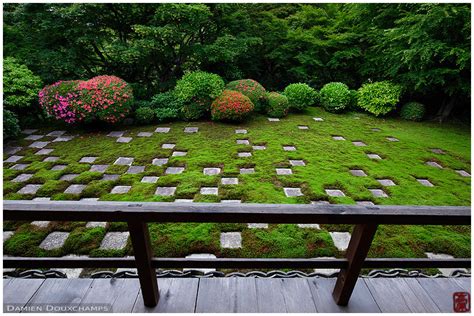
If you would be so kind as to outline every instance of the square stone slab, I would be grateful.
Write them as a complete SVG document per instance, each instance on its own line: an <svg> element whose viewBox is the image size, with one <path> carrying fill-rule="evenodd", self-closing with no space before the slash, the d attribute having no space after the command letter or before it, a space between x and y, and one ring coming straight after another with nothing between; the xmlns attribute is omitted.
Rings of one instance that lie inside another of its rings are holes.
<svg viewBox="0 0 474 316"><path fill-rule="evenodd" d="M24 159L24 156L20 156L15 155L11 156L3 162L8 163L13 163L18 161L22 159L23 157Z"/></svg>
<svg viewBox="0 0 474 316"><path fill-rule="evenodd" d="M175 199L174 203L175 202L179 202L188 203L192 203L193 201L193 199Z"/></svg>
<svg viewBox="0 0 474 316"><path fill-rule="evenodd" d="M83 191L86 186L87 185L77 184L72 184L74 185L70 185L64 192L64 193L69 194L79 194Z"/></svg>
<svg viewBox="0 0 474 316"><path fill-rule="evenodd" d="M204 175L208 175L212 176L213 175L217 175L221 173L221 169L220 168L216 168L210 167L212 168L205 168L203 169L203 173Z"/></svg>
<svg viewBox="0 0 474 316"><path fill-rule="evenodd" d="M222 178L221 180L221 184L224 185L237 185L238 183L238 178Z"/></svg>
<svg viewBox="0 0 474 316"><path fill-rule="evenodd" d="M36 141L34 142L27 147L33 148L37 148L41 149L48 145L51 142L47 141Z"/></svg>
<svg viewBox="0 0 474 316"><path fill-rule="evenodd" d="M51 170L55 171L59 171L63 170L67 168L67 165L56 165L52 167Z"/></svg>
<svg viewBox="0 0 474 316"><path fill-rule="evenodd" d="M311 201L311 204L316 205L327 205L331 204L327 201L321 200L319 201Z"/></svg>
<svg viewBox="0 0 474 316"><path fill-rule="evenodd" d="M13 155L22 150L24 148L22 147L8 147L4 148L4 154L7 155Z"/></svg>
<svg viewBox="0 0 474 316"><path fill-rule="evenodd" d="M105 171L109 166L110 165L92 165L89 171L92 172L99 172L104 173Z"/></svg>
<svg viewBox="0 0 474 316"><path fill-rule="evenodd" d="M276 168L276 174L279 175L290 175L292 174L292 170L288 168Z"/></svg>
<svg viewBox="0 0 474 316"><path fill-rule="evenodd" d="M26 169L29 165L30 164L17 164L13 165L10 169L15 170L22 170Z"/></svg>
<svg viewBox="0 0 474 316"><path fill-rule="evenodd" d="M172 157L179 157L186 156L187 154L187 152L183 151L175 151L172 153Z"/></svg>
<svg viewBox="0 0 474 316"><path fill-rule="evenodd" d="M250 143L248 139L237 139L236 142L236 144L245 145L249 145Z"/></svg>
<svg viewBox="0 0 474 316"><path fill-rule="evenodd" d="M141 179L142 184L143 183L156 183L158 181L159 177L155 176L146 176Z"/></svg>
<svg viewBox="0 0 474 316"><path fill-rule="evenodd" d="M53 131L49 133L45 136L54 137L58 137L63 135L67 132L65 131Z"/></svg>
<svg viewBox="0 0 474 316"><path fill-rule="evenodd" d="M119 137L116 142L121 143L128 143L134 138L130 137Z"/></svg>
<svg viewBox="0 0 474 316"><path fill-rule="evenodd" d="M119 157L114 163L114 165L124 165L131 166L134 160L134 158L130 157Z"/></svg>
<svg viewBox="0 0 474 316"><path fill-rule="evenodd" d="M283 146L283 150L286 151L296 151L296 147L294 146Z"/></svg>
<svg viewBox="0 0 474 316"><path fill-rule="evenodd" d="M102 178L102 180L109 181L115 181L119 179L120 177L120 175L116 174L104 174Z"/></svg>
<svg viewBox="0 0 474 316"><path fill-rule="evenodd" d="M168 163L169 159L167 158L155 158L154 160L153 158L152 164L156 166L162 166L167 163Z"/></svg>
<svg viewBox="0 0 474 316"><path fill-rule="evenodd" d="M29 136L24 138L25 140L29 140L34 141L38 140L44 137L44 135L29 135Z"/></svg>
<svg viewBox="0 0 474 316"><path fill-rule="evenodd" d="M164 149L171 149L175 148L176 144L167 143L163 143L165 144L162 144L161 148Z"/></svg>
<svg viewBox="0 0 474 316"><path fill-rule="evenodd" d="M42 161L45 162L54 162L60 159L58 158L60 157L54 156L50 156L52 157L47 157Z"/></svg>
<svg viewBox="0 0 474 316"><path fill-rule="evenodd" d="M32 201L49 201L52 199L49 197L37 197L32 199L34 200Z"/></svg>
<svg viewBox="0 0 474 316"><path fill-rule="evenodd" d="M242 247L242 240L241 233L239 232L228 232L226 233L221 233L220 238L221 249L222 248L233 249L237 249Z"/></svg>
<svg viewBox="0 0 474 316"><path fill-rule="evenodd" d="M222 200L219 202L226 204L226 203L229 204L240 204L241 202L241 200Z"/></svg>
<svg viewBox="0 0 474 316"><path fill-rule="evenodd" d="M112 137L116 137L118 138L123 136L125 132L123 131L114 131L110 132L107 136Z"/></svg>
<svg viewBox="0 0 474 316"><path fill-rule="evenodd" d="M453 259L455 258L451 255L447 254L442 254L426 252L426 256L430 259ZM467 270L466 269L452 268L438 268L438 269L441 273L443 276L448 277L452 275L452 273L458 270L463 270L461 271L467 272Z"/></svg>
<svg viewBox="0 0 474 316"><path fill-rule="evenodd" d="M81 198L80 201L83 201L88 202L88 201L92 202L99 201L99 198Z"/></svg>
<svg viewBox="0 0 474 316"><path fill-rule="evenodd" d="M268 121L273 122L278 122L281 120L278 118L268 118Z"/></svg>
<svg viewBox="0 0 474 316"><path fill-rule="evenodd" d="M70 233L66 232L52 232L43 240L39 246L41 248L47 250L51 250L61 248L64 244Z"/></svg>
<svg viewBox="0 0 474 316"><path fill-rule="evenodd" d="M255 173L255 169L253 168L240 168L240 174L251 174Z"/></svg>
<svg viewBox="0 0 474 316"><path fill-rule="evenodd" d="M309 127L304 125L300 125L299 124L298 129L303 130L309 130Z"/></svg>
<svg viewBox="0 0 474 316"><path fill-rule="evenodd" d="M157 187L156 192L155 190L155 195L166 196L171 196L175 194L176 188L177 187Z"/></svg>
<svg viewBox="0 0 474 316"><path fill-rule="evenodd" d="M126 173L129 174L136 174L143 173L145 170L145 166L130 166L127 171Z"/></svg>
<svg viewBox="0 0 474 316"><path fill-rule="evenodd" d="M397 142L400 140L394 137L387 137L386 139L391 142Z"/></svg>
<svg viewBox="0 0 474 316"><path fill-rule="evenodd" d="M180 174L186 169L183 167L168 167L165 172L165 174Z"/></svg>
<svg viewBox="0 0 474 316"><path fill-rule="evenodd" d="M170 130L170 128L168 127L159 127L155 129L155 133L168 133Z"/></svg>
<svg viewBox="0 0 474 316"><path fill-rule="evenodd" d="M371 131L377 132L382 131L378 128L371 128Z"/></svg>
<svg viewBox="0 0 474 316"><path fill-rule="evenodd" d="M375 179L383 186L396 186L396 184L390 179Z"/></svg>
<svg viewBox="0 0 474 316"><path fill-rule="evenodd" d="M419 183L423 185L423 186L432 187L434 186L429 180L425 179L416 179Z"/></svg>
<svg viewBox="0 0 474 316"><path fill-rule="evenodd" d="M249 152L239 152L238 155L238 157L243 158L250 157L253 155Z"/></svg>
<svg viewBox="0 0 474 316"><path fill-rule="evenodd" d="M382 197L384 198L389 196L382 190L380 189L369 189L369 190L375 198L376 197Z"/></svg>
<svg viewBox="0 0 474 316"><path fill-rule="evenodd" d="M94 161L98 158L97 157L93 157L87 156L86 157L82 157L79 162L80 163L91 163L96 162Z"/></svg>
<svg viewBox="0 0 474 316"><path fill-rule="evenodd" d="M113 194L124 194L129 192L131 188L131 186L115 186L111 191L110 193Z"/></svg>
<svg viewBox="0 0 474 316"><path fill-rule="evenodd" d="M356 205L365 206L374 206L375 204L371 201L356 201Z"/></svg>
<svg viewBox="0 0 474 316"><path fill-rule="evenodd" d="M296 225L300 228L304 228L317 229L319 230L320 229L320 225L318 224L298 224Z"/></svg>
<svg viewBox="0 0 474 316"><path fill-rule="evenodd" d="M136 135L139 137L150 137L154 134L151 132L141 132Z"/></svg>
<svg viewBox="0 0 474 316"><path fill-rule="evenodd" d="M332 136L333 140L342 141L346 140L345 139L344 137L340 136Z"/></svg>
<svg viewBox="0 0 474 316"><path fill-rule="evenodd" d="M318 273L327 276L331 276L339 273L340 270L339 269L335 269L321 268L322 269L317 268L313 270L315 271L313 272ZM337 259L334 257L316 257L318 258L313 258L316 259Z"/></svg>
<svg viewBox="0 0 474 316"><path fill-rule="evenodd" d="M253 229L267 229L268 227L268 223L248 223L247 226L248 228Z"/></svg>
<svg viewBox="0 0 474 316"><path fill-rule="evenodd" d="M436 168L443 169L443 167L439 164L437 162L431 161L427 161L425 164Z"/></svg>
<svg viewBox="0 0 474 316"><path fill-rule="evenodd" d="M218 195L218 188L216 187L202 187L200 190L200 194L205 195Z"/></svg>
<svg viewBox="0 0 474 316"><path fill-rule="evenodd" d="M66 175L62 175L59 180L64 181L70 181L77 177L80 174L64 174Z"/></svg>
<svg viewBox="0 0 474 316"><path fill-rule="evenodd" d="M346 232L329 232L334 244L338 250L343 251L345 251L347 248L348 247L351 236L350 233Z"/></svg>
<svg viewBox="0 0 474 316"><path fill-rule="evenodd" d="M32 175L34 174L21 174L19 175L10 181L15 182L23 182L27 181L34 176Z"/></svg>
<svg viewBox="0 0 474 316"><path fill-rule="evenodd" d="M34 154L36 155L48 155L52 152L53 152L54 149L43 149L39 150L39 151Z"/></svg>
<svg viewBox="0 0 474 316"><path fill-rule="evenodd" d="M303 196L303 194L300 188L284 188L284 192L287 197L292 197Z"/></svg>
<svg viewBox="0 0 474 316"><path fill-rule="evenodd" d="M50 223L50 221L34 221L30 223L30 224L39 228L44 228L48 227L48 226Z"/></svg>
<svg viewBox="0 0 474 316"><path fill-rule="evenodd" d="M245 129L238 129L234 131L236 132L234 133L239 134L247 134L247 130Z"/></svg>
<svg viewBox="0 0 474 316"><path fill-rule="evenodd" d="M345 195L343 191L336 189L325 189L326 194L333 197L344 197Z"/></svg>
<svg viewBox="0 0 474 316"><path fill-rule="evenodd" d="M38 131L38 129L26 129L22 131L23 134L27 134L28 135L32 134Z"/></svg>
<svg viewBox="0 0 474 316"><path fill-rule="evenodd" d="M364 143L365 142L360 141L353 141L352 144L358 147L368 146Z"/></svg>
<svg viewBox="0 0 474 316"><path fill-rule="evenodd" d="M185 257L186 258L209 259L215 259L216 257L216 256L212 254L207 254L203 253L201 254L192 254ZM193 270L202 272L204 274L211 272L216 271L216 269L208 268L184 268L183 271L184 272Z"/></svg>
<svg viewBox="0 0 474 316"><path fill-rule="evenodd" d="M27 184L27 185L20 189L17 193L22 194L36 194L36 193L40 188L43 185L37 184Z"/></svg>
<svg viewBox="0 0 474 316"><path fill-rule="evenodd" d="M289 160L290 165L293 166L304 166L306 165L304 161L302 160Z"/></svg>
<svg viewBox="0 0 474 316"><path fill-rule="evenodd" d="M437 148L433 148L429 150L432 152L438 154L445 154L445 152L441 149Z"/></svg>
<svg viewBox="0 0 474 316"><path fill-rule="evenodd" d="M252 149L255 150L265 150L266 148L266 146L260 145L256 145L252 146Z"/></svg>
<svg viewBox="0 0 474 316"><path fill-rule="evenodd" d="M367 154L367 157L371 159L379 160L383 159L377 154Z"/></svg>
<svg viewBox="0 0 474 316"><path fill-rule="evenodd" d="M56 138L52 141L55 142L67 142L73 139L75 137L73 136L61 136Z"/></svg>
<svg viewBox="0 0 474 316"><path fill-rule="evenodd" d="M455 172L464 177L469 177L471 176L470 173L469 173L464 170L455 170Z"/></svg>
<svg viewBox="0 0 474 316"><path fill-rule="evenodd" d="M198 127L188 127L184 128L184 133L197 133L199 129Z"/></svg>
<svg viewBox="0 0 474 316"><path fill-rule="evenodd" d="M314 117L313 120L316 121L324 121L323 118L318 117Z"/></svg>
<svg viewBox="0 0 474 316"><path fill-rule="evenodd" d="M100 249L104 249L117 250L125 248L129 237L129 232L108 232L105 236L101 243L100 248Z"/></svg>
<svg viewBox="0 0 474 316"><path fill-rule="evenodd" d="M14 233L14 231L3 231L3 242L4 242L10 238Z"/></svg>
<svg viewBox="0 0 474 316"><path fill-rule="evenodd" d="M353 176L364 177L368 175L362 170L360 169L351 169L350 172Z"/></svg>

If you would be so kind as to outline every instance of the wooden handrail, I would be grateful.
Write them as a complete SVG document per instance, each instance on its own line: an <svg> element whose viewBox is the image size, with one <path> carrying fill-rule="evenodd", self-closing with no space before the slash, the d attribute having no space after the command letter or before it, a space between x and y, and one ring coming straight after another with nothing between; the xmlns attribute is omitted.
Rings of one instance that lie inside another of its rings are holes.
<svg viewBox="0 0 474 316"><path fill-rule="evenodd" d="M6 200L4 204L4 220L50 220L73 221L127 221L135 255L135 259L127 258L22 258L14 257L4 258L4 266L28 268L39 267L137 267L145 306L155 306L159 298L158 283L153 269L166 267L199 268L210 267L221 268L341 268L333 293L336 304L347 305L362 268L403 268L412 267L419 268L448 267L466 268L470 266L471 259L403 259L397 258L367 259L366 257L378 225L470 225L470 207L446 206L373 206L337 205L264 204L177 203L147 202L43 201L20 201ZM204 259L194 258L153 258L147 222L211 222L234 223L262 222L271 223L311 223L356 224L344 259L311 259L267 258L263 259L231 258Z"/></svg>

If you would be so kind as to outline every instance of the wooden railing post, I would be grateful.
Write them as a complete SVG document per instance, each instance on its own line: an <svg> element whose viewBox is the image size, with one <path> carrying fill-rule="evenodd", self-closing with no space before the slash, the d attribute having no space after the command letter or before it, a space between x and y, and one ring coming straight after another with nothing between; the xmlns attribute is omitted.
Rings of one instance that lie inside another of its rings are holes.
<svg viewBox="0 0 474 316"><path fill-rule="evenodd" d="M333 297L337 304L343 306L347 305L357 281L364 262L377 229L377 224L357 224L354 228L346 253L346 257L348 261L348 265L346 269L341 269L338 276L333 292Z"/></svg>
<svg viewBox="0 0 474 316"><path fill-rule="evenodd" d="M152 307L157 305L159 298L159 293L157 281L156 272L152 265L153 252L151 246L150 238L147 223L142 221L129 221L128 223L136 264L138 274L145 307L146 306Z"/></svg>

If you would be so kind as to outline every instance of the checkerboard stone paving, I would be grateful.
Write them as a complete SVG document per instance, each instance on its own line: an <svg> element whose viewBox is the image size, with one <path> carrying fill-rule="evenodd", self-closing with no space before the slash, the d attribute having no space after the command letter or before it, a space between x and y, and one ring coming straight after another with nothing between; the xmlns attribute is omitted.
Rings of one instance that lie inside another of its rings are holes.
<svg viewBox="0 0 474 316"><path fill-rule="evenodd" d="M369 189L369 190L375 198L376 197L385 198L389 196L382 190L380 189Z"/></svg>
<svg viewBox="0 0 474 316"><path fill-rule="evenodd" d="M278 118L268 118L268 121L273 122L278 122L281 120Z"/></svg>
<svg viewBox="0 0 474 316"><path fill-rule="evenodd" d="M266 146L262 145L256 145L252 146L252 149L255 150L265 150L266 148Z"/></svg>
<svg viewBox="0 0 474 316"><path fill-rule="evenodd" d="M166 196L170 196L174 195L176 191L176 187L157 187L155 193L155 195Z"/></svg>
<svg viewBox="0 0 474 316"><path fill-rule="evenodd" d="M180 174L186 169L183 167L169 167L165 170L165 174Z"/></svg>
<svg viewBox="0 0 474 316"><path fill-rule="evenodd" d="M463 177L469 177L471 176L470 173L469 173L464 170L456 170L454 171Z"/></svg>
<svg viewBox="0 0 474 316"><path fill-rule="evenodd" d="M54 149L43 149L39 150L39 151L34 154L36 155L48 155L54 151Z"/></svg>
<svg viewBox="0 0 474 316"><path fill-rule="evenodd" d="M357 169L351 169L350 172L353 176L361 177L365 177L368 175L363 171L365 170Z"/></svg>
<svg viewBox="0 0 474 316"><path fill-rule="evenodd" d="M94 163L97 158L98 157L88 156L84 156L86 157L82 157L79 161L79 163Z"/></svg>
<svg viewBox="0 0 474 316"><path fill-rule="evenodd" d="M109 181L115 181L119 179L120 177L120 175L116 174L104 174L102 178L102 180Z"/></svg>
<svg viewBox="0 0 474 316"><path fill-rule="evenodd" d="M118 138L123 136L125 132L123 131L114 131L110 132L107 136L111 137L115 137Z"/></svg>
<svg viewBox="0 0 474 316"><path fill-rule="evenodd" d="M99 249L110 250L120 250L126 247L127 242L129 237L129 232L108 232L105 236L100 245Z"/></svg>
<svg viewBox="0 0 474 316"><path fill-rule="evenodd" d="M184 133L197 133L199 129L198 127L188 127L184 128Z"/></svg>
<svg viewBox="0 0 474 316"><path fill-rule="evenodd" d="M42 161L45 162L54 162L59 160L59 157L55 156L49 156L51 157L47 157Z"/></svg>
<svg viewBox="0 0 474 316"><path fill-rule="evenodd" d="M3 231L3 242L4 242L10 238L14 233L14 231Z"/></svg>
<svg viewBox="0 0 474 316"><path fill-rule="evenodd" d="M323 274L321 275L329 276L334 274L339 273L340 270L338 269L315 268L314 271L316 273ZM336 257L316 257L318 258L313 258L316 259L336 259Z"/></svg>
<svg viewBox="0 0 474 316"><path fill-rule="evenodd" d="M169 159L167 158L155 158L154 160L153 158L152 164L156 166L162 166L168 163Z"/></svg>
<svg viewBox="0 0 474 316"><path fill-rule="evenodd" d="M92 165L89 171L92 172L99 172L104 173L109 166L110 165Z"/></svg>
<svg viewBox="0 0 474 316"><path fill-rule="evenodd" d="M303 196L303 194L300 188L284 188L284 192L287 197L294 197Z"/></svg>
<svg viewBox="0 0 474 316"><path fill-rule="evenodd" d="M54 137L58 137L63 135L67 132L65 131L53 131L49 133L45 136Z"/></svg>
<svg viewBox="0 0 474 316"><path fill-rule="evenodd" d="M285 146L283 146L283 150L286 151L296 151L296 147L295 146L287 145Z"/></svg>
<svg viewBox="0 0 474 316"><path fill-rule="evenodd" d="M67 168L67 165L56 165L52 167L51 170L54 171L59 171L63 170Z"/></svg>
<svg viewBox="0 0 474 316"><path fill-rule="evenodd" d="M299 125L298 128L300 130L309 130L309 127L304 125Z"/></svg>
<svg viewBox="0 0 474 316"><path fill-rule="evenodd" d="M340 141L346 140L345 139L345 138L341 136L332 136L333 140Z"/></svg>
<svg viewBox="0 0 474 316"><path fill-rule="evenodd" d="M431 187L435 186L427 179L416 179L419 183L423 185L424 186Z"/></svg>
<svg viewBox="0 0 474 316"><path fill-rule="evenodd" d="M38 129L26 129L22 131L23 134L27 134L28 135L32 134L38 131Z"/></svg>
<svg viewBox="0 0 474 316"><path fill-rule="evenodd" d="M238 155L238 157L243 158L251 157L252 155L252 153L248 152L239 152Z"/></svg>
<svg viewBox="0 0 474 316"><path fill-rule="evenodd" d="M311 204L316 205L327 205L331 204L327 201L319 200L321 201L311 201Z"/></svg>
<svg viewBox="0 0 474 316"><path fill-rule="evenodd" d="M141 180L142 183L156 183L158 181L159 177L155 176L144 176Z"/></svg>
<svg viewBox="0 0 474 316"><path fill-rule="evenodd" d="M75 136L61 136L56 138L52 141L55 142L67 142L75 138L73 137Z"/></svg>
<svg viewBox="0 0 474 316"><path fill-rule="evenodd" d="M350 233L346 232L329 232L334 244L338 250L343 251L345 251L347 248L348 247L351 236Z"/></svg>
<svg viewBox="0 0 474 316"><path fill-rule="evenodd" d="M238 183L238 178L222 178L221 180L221 184L224 185L237 185Z"/></svg>
<svg viewBox="0 0 474 316"><path fill-rule="evenodd" d="M342 191L338 189L325 189L326 194L333 197L344 197L345 195L346 194Z"/></svg>
<svg viewBox="0 0 474 316"><path fill-rule="evenodd" d="M454 259L454 257L453 256L448 254L436 253L426 252L425 255L430 259ZM440 271L443 276L447 277L451 276L453 272L460 270L467 273L468 272L466 269L452 268L438 268L439 272Z"/></svg>
<svg viewBox="0 0 474 316"><path fill-rule="evenodd" d="M39 189L40 189L42 185L40 184L27 184L27 185L20 189L17 193L22 194L36 194Z"/></svg>
<svg viewBox="0 0 474 316"><path fill-rule="evenodd" d="M22 147L14 147L6 146L8 147L4 148L4 154L7 155L13 155L22 150L24 148Z"/></svg>
<svg viewBox="0 0 474 316"><path fill-rule="evenodd" d="M105 228L107 224L107 222L88 222L85 227L88 228L93 228L100 227Z"/></svg>
<svg viewBox="0 0 474 316"><path fill-rule="evenodd" d="M255 173L255 169L253 168L240 168L240 171L239 169L240 174L251 174Z"/></svg>
<svg viewBox="0 0 474 316"><path fill-rule="evenodd" d="M362 147L367 146L364 142L360 141L353 141L352 144L357 147Z"/></svg>
<svg viewBox="0 0 474 316"><path fill-rule="evenodd" d="M44 137L44 135L30 135L26 137L23 139L28 140L35 141L40 139Z"/></svg>
<svg viewBox="0 0 474 316"><path fill-rule="evenodd" d="M227 232L225 233L221 233L220 238L220 242L221 248L230 249L238 249L242 247L242 240L241 233L239 232Z"/></svg>
<svg viewBox="0 0 474 316"><path fill-rule="evenodd" d="M249 145L250 143L248 139L237 139L236 142L236 144L243 145Z"/></svg>
<svg viewBox="0 0 474 316"><path fill-rule="evenodd" d="M131 188L131 186L126 186L120 185L122 186L116 186L112 189L110 193L113 194L125 194L129 192Z"/></svg>
<svg viewBox="0 0 474 316"><path fill-rule="evenodd" d="M162 144L161 148L164 149L171 149L175 148L176 144L170 143L166 143Z"/></svg>
<svg viewBox="0 0 474 316"><path fill-rule="evenodd" d="M320 225L318 224L297 224L298 227L301 228L317 229L319 230L320 229Z"/></svg>
<svg viewBox="0 0 474 316"><path fill-rule="evenodd" d="M167 127L159 127L155 129L155 133L169 133L169 132L171 128Z"/></svg>
<svg viewBox="0 0 474 316"><path fill-rule="evenodd" d="M80 201L91 202L99 201L99 198L81 198Z"/></svg>
<svg viewBox="0 0 474 316"><path fill-rule="evenodd" d="M207 167L209 168L203 168L203 174L206 175L212 176L213 175L217 175L221 173L221 168Z"/></svg>
<svg viewBox="0 0 474 316"><path fill-rule="evenodd" d="M50 221L34 221L30 223L30 224L39 228L44 228L48 227L48 226L50 223Z"/></svg>
<svg viewBox="0 0 474 316"><path fill-rule="evenodd" d="M14 163L22 159L23 158L25 157L23 156L11 155L13 156L11 156L5 160L3 161L6 163Z"/></svg>
<svg viewBox="0 0 474 316"><path fill-rule="evenodd" d="M51 142L47 141L36 141L34 142L27 147L33 148L36 148L41 149L48 145Z"/></svg>
<svg viewBox="0 0 474 316"><path fill-rule="evenodd" d="M134 138L130 137L120 137L118 138L117 138L116 142L121 143L128 143Z"/></svg>
<svg viewBox="0 0 474 316"><path fill-rule="evenodd" d="M383 186L396 186L396 182L395 184L391 179L376 179L376 181L380 183Z"/></svg>
<svg viewBox="0 0 474 316"><path fill-rule="evenodd" d="M218 188L216 187L201 187L200 192L200 194L205 195L218 195Z"/></svg>
<svg viewBox="0 0 474 316"><path fill-rule="evenodd" d="M382 159L378 154L370 153L366 155L368 156L367 157L370 159L378 160L382 160Z"/></svg>
<svg viewBox="0 0 474 316"><path fill-rule="evenodd" d="M429 166L435 167L436 168L443 169L443 166L442 166L438 163L434 161L427 161L425 164Z"/></svg>
<svg viewBox="0 0 474 316"><path fill-rule="evenodd" d="M52 250L56 249L61 248L64 244L69 235L69 232L52 232L43 240L39 246L41 249L48 250Z"/></svg>
<svg viewBox="0 0 474 316"><path fill-rule="evenodd" d="M200 254L192 254L185 257L185 258L196 259L216 259L216 257L214 254L210 254L202 253ZM216 271L216 269L196 268L184 268L183 271L184 272L193 270L202 272L203 274Z"/></svg>
<svg viewBox="0 0 474 316"><path fill-rule="evenodd" d="M10 181L15 182L23 182L27 181L33 177L33 174L21 174L19 175Z"/></svg>
<svg viewBox="0 0 474 316"><path fill-rule="evenodd" d="M238 129L234 131L236 132L234 133L239 134L247 134L248 131L245 129Z"/></svg>
<svg viewBox="0 0 474 316"><path fill-rule="evenodd" d="M374 206L375 204L371 201L356 201L356 205L363 206Z"/></svg>
<svg viewBox="0 0 474 316"><path fill-rule="evenodd" d="M129 174L136 174L143 173L145 170L145 166L130 166L127 171L126 173Z"/></svg>
<svg viewBox="0 0 474 316"><path fill-rule="evenodd" d="M430 151L436 154L445 154L445 153L442 149L436 148L431 148Z"/></svg>
<svg viewBox="0 0 474 316"><path fill-rule="evenodd" d="M20 170L20 171L25 169L30 165L28 164L17 164L13 165L10 169L15 170Z"/></svg>
<svg viewBox="0 0 474 316"><path fill-rule="evenodd" d="M290 165L293 166L306 166L305 162L303 161L305 160L289 160Z"/></svg>
<svg viewBox="0 0 474 316"><path fill-rule="evenodd" d="M267 229L269 225L267 224L269 223L248 223L247 226L249 229Z"/></svg>
<svg viewBox="0 0 474 316"><path fill-rule="evenodd" d="M227 200L222 200L219 202L226 204L239 204L243 202L241 200L229 199L230 200L225 199Z"/></svg>
<svg viewBox="0 0 474 316"><path fill-rule="evenodd" d="M37 197L33 198L33 201L49 201L52 199L49 197Z"/></svg>
<svg viewBox="0 0 474 316"><path fill-rule="evenodd" d="M183 151L175 151L172 153L172 157L179 157L186 156L187 154L187 152Z"/></svg>
<svg viewBox="0 0 474 316"><path fill-rule="evenodd" d="M386 139L391 142L397 142L400 140L394 137L387 137Z"/></svg>
<svg viewBox="0 0 474 316"><path fill-rule="evenodd" d="M279 175L290 175L292 174L292 170L288 168L276 168L276 174Z"/></svg>
<svg viewBox="0 0 474 316"><path fill-rule="evenodd" d="M324 121L323 118L318 117L314 117L313 120L316 121Z"/></svg>
<svg viewBox="0 0 474 316"><path fill-rule="evenodd" d="M154 134L151 132L140 132L136 135L139 137L150 137Z"/></svg>
<svg viewBox="0 0 474 316"><path fill-rule="evenodd" d="M71 184L64 192L64 193L69 194L80 194L85 189L86 185L80 184Z"/></svg>
<svg viewBox="0 0 474 316"><path fill-rule="evenodd" d="M193 199L174 199L176 200L173 202L181 203L179 202L184 203L192 203L193 201Z"/></svg>
<svg viewBox="0 0 474 316"><path fill-rule="evenodd" d="M378 128L371 128L371 131L377 132L382 131Z"/></svg>

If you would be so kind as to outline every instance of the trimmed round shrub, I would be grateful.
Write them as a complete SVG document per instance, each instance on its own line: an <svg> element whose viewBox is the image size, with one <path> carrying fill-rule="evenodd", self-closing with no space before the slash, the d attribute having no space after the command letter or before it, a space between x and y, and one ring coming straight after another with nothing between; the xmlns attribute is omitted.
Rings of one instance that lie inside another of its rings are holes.
<svg viewBox="0 0 474 316"><path fill-rule="evenodd" d="M339 82L332 82L323 86L320 92L320 104L324 107L326 111L335 113L343 111L350 104L351 98L351 93L347 85L343 83Z"/></svg>
<svg viewBox="0 0 474 316"><path fill-rule="evenodd" d="M408 102L402 106L400 114L401 117L406 120L418 121L422 120L425 114L425 107L423 104L416 102Z"/></svg>
<svg viewBox="0 0 474 316"><path fill-rule="evenodd" d="M380 81L382 82L368 83L363 85L359 88L358 93L358 106L363 109L377 116L386 114L395 109L397 104L399 101L401 93L401 87L389 81Z"/></svg>
<svg viewBox="0 0 474 316"><path fill-rule="evenodd" d="M142 107L137 108L135 112L135 118L137 123L140 124L147 124L151 123L154 119L155 117L155 113L153 109L149 107L142 106Z"/></svg>
<svg viewBox="0 0 474 316"><path fill-rule="evenodd" d="M289 107L289 103L288 98L284 95L280 94L276 92L271 92L267 94L268 101L267 112L267 113L270 117L279 118L286 116L288 113Z"/></svg>
<svg viewBox="0 0 474 316"><path fill-rule="evenodd" d="M249 98L251 102L255 105L255 110L262 113L265 109L266 101L267 103L266 97L267 93L265 89L261 84L256 81L252 79L243 79L241 80L237 80L229 82L226 86L226 90L232 90L240 92Z"/></svg>
<svg viewBox="0 0 474 316"><path fill-rule="evenodd" d="M20 131L19 122L15 114L11 111L4 109L3 112L3 138L6 139L15 137L19 135Z"/></svg>
<svg viewBox="0 0 474 316"><path fill-rule="evenodd" d="M184 107L184 102L176 96L176 94L172 91L157 94L152 98L150 106L154 109L157 120L161 122L174 120L180 117Z"/></svg>
<svg viewBox="0 0 474 316"><path fill-rule="evenodd" d="M83 122L88 123L99 121L110 123L116 123L120 121L130 112L133 101L133 92L129 85L123 80L114 76L98 76L86 81L60 81L52 85L47 86L39 92L40 105L45 109L48 114L58 119L70 124Z"/></svg>
<svg viewBox="0 0 474 316"><path fill-rule="evenodd" d="M207 115L210 111L210 107L212 100L219 96L223 92L225 85L224 81L219 75L200 71L186 73L177 83L175 89L176 96L183 101L183 118L187 120L193 120L201 118Z"/></svg>
<svg viewBox="0 0 474 316"><path fill-rule="evenodd" d="M318 95L317 91L308 85L303 83L295 83L287 86L284 91L283 94L288 98L290 109L297 111L301 111L308 107L316 104L318 100Z"/></svg>
<svg viewBox="0 0 474 316"><path fill-rule="evenodd" d="M350 89L350 101L348 107L348 109L352 110L356 110L360 108L358 107L357 102L357 90L354 90Z"/></svg>
<svg viewBox="0 0 474 316"><path fill-rule="evenodd" d="M5 108L16 111L21 111L31 106L36 99L39 91L43 85L41 79L37 76L24 65L20 64L12 57L8 57L4 59L3 70L3 104Z"/></svg>
<svg viewBox="0 0 474 316"><path fill-rule="evenodd" d="M211 106L211 116L213 120L228 121L241 121L247 117L254 109L254 105L248 97L241 93L237 91L228 90L224 90L222 94L217 98L213 102Z"/></svg>

